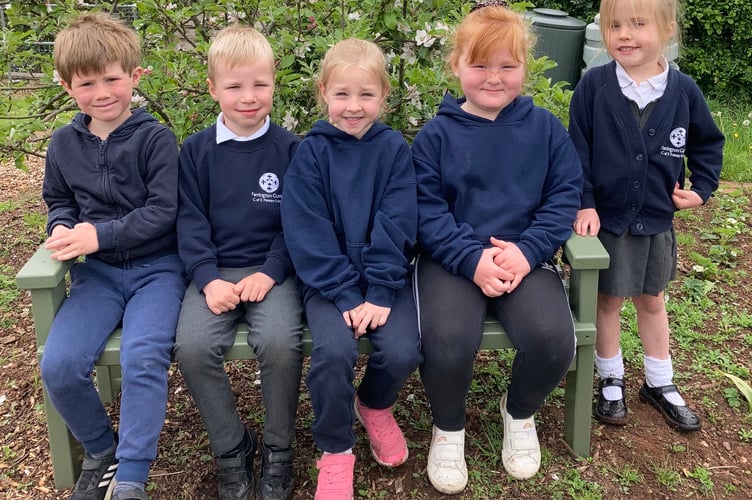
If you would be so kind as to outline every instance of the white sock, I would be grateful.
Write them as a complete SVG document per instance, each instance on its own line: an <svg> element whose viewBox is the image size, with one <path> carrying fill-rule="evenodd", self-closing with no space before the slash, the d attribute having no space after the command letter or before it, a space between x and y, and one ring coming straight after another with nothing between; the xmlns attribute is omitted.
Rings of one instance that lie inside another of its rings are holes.
<svg viewBox="0 0 752 500"><path fill-rule="evenodd" d="M625 370L621 350L612 358L602 358L595 354L595 363L600 379L613 378L623 379ZM604 398L609 401L614 401L624 398L622 388L614 386L607 386L601 389Z"/></svg>
<svg viewBox="0 0 752 500"><path fill-rule="evenodd" d="M349 449L342 452L334 453L326 452L326 451L322 454L327 455L341 455L352 454L352 448Z"/></svg>
<svg viewBox="0 0 752 500"><path fill-rule="evenodd" d="M672 360L670 358L663 360L644 355L643 359L645 371L646 384L651 388L667 386L672 384L673 374ZM671 403L678 406L684 406L687 404L676 390L671 392L664 393L664 397Z"/></svg>

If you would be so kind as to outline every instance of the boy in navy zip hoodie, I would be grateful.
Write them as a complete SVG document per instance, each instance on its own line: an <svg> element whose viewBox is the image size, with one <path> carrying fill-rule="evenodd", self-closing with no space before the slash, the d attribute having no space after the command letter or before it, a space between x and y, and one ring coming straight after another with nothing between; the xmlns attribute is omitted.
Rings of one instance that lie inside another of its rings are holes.
<svg viewBox="0 0 752 500"><path fill-rule="evenodd" d="M185 288L184 267L177 254L175 226L177 203L178 153L174 134L143 109L130 110L132 94L142 74L140 42L134 31L103 13L82 15L57 35L54 46L55 65L63 87L81 109L70 124L55 131L47 150L43 194L48 210L46 247L56 261L82 258L72 266L70 294L53 321L41 364L42 381L53 404L85 451L82 471L71 496L72 500L100 499L110 492L115 500L148 499L144 489L164 421L167 396L167 378L178 315ZM121 358L122 374L119 433L115 433L90 376L111 332L122 324Z"/></svg>

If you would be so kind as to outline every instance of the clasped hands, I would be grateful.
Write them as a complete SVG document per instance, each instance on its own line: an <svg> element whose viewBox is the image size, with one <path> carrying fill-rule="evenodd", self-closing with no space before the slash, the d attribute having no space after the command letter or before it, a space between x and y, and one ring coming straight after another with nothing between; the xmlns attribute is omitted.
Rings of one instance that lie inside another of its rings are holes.
<svg viewBox="0 0 752 500"><path fill-rule="evenodd" d="M366 301L354 308L343 313L343 317L345 322L353 331L356 339L365 334L369 328L374 329L384 325L387 321L391 310L389 307L379 306Z"/></svg>
<svg viewBox="0 0 752 500"><path fill-rule="evenodd" d="M262 301L275 284L274 280L267 275L261 272L256 272L244 278L235 284L221 279L215 279L204 286L203 291L207 305L211 312L217 315L235 309L240 302L258 302Z"/></svg>
<svg viewBox="0 0 752 500"><path fill-rule="evenodd" d="M491 237L490 242L494 246L484 249L473 278L474 282L487 297L498 297L505 293L510 293L515 290L522 280L531 270L529 263L524 255L516 244Z"/></svg>

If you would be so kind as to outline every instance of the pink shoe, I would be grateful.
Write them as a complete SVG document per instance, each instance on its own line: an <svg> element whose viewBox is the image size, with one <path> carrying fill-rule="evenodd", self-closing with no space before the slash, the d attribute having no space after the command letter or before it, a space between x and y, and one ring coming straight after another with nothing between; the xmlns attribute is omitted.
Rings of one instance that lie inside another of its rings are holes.
<svg viewBox="0 0 752 500"><path fill-rule="evenodd" d="M317 487L315 495L315 500L352 500L354 497L354 473L355 455L351 453L345 454L329 454L325 453L317 462L317 467L319 470L317 482Z"/></svg>
<svg viewBox="0 0 752 500"><path fill-rule="evenodd" d="M354 408L356 415L368 433L372 455L379 464L388 467L396 467L404 463L408 457L408 450L404 436L392 413L392 407L381 410L376 410L365 407L356 396Z"/></svg>

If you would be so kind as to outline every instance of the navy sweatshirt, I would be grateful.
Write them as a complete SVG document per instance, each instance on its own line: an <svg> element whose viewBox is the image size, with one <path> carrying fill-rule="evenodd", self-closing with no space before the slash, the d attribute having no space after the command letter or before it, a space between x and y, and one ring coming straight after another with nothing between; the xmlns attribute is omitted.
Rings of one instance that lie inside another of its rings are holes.
<svg viewBox="0 0 752 500"><path fill-rule="evenodd" d="M531 97L519 97L505 107L494 121L467 113L459 107L466 99L457 99L447 94L441 104L437 115L422 128L415 139L412 148L418 183L419 221L419 246L451 272L472 280L483 250L490 247L490 236L516 243L532 268L552 258L557 249L569 238L579 204L582 174L577 154L566 130L556 117L544 109L534 106Z"/></svg>
<svg viewBox="0 0 752 500"><path fill-rule="evenodd" d="M51 234L52 229L59 224L72 228L76 223L89 222L95 226L100 250L92 256L109 263L119 263L137 257L176 253L175 221L177 205L178 159L177 141L174 134L143 109L139 108L103 141L86 128L91 117L79 112L71 123L54 132L47 151L43 187L43 197L48 207L47 233Z"/></svg>
<svg viewBox="0 0 752 500"><path fill-rule="evenodd" d="M397 290L405 287L409 260L416 236L417 212L415 173L409 148L402 134L379 122L375 123L360 140L337 129L327 122L319 120L301 143L286 175L282 214L286 242L298 276L303 285L304 301L316 292L335 304L341 312L350 310L366 301L383 307L392 307Z"/></svg>
<svg viewBox="0 0 752 500"><path fill-rule="evenodd" d="M716 125L700 90L689 76L670 67L665 93L656 103L644 126L640 128L627 99L622 92L616 76L616 63L612 62L589 70L576 86L570 105L570 133L577 149L583 166L585 179L581 208L596 208L602 228L618 235L629 229L632 234L649 236L669 230L672 226L675 209L671 196L677 181L683 186L685 167L689 169L691 188L706 202L718 185L721 168L724 137Z"/></svg>
<svg viewBox="0 0 752 500"><path fill-rule="evenodd" d="M266 134L252 141L228 141L216 144L216 124L186 138L180 152L180 199L177 223L179 251L188 273L200 291L211 281L219 278L218 268L230 268L260 266L260 271L281 284L293 271L283 236L280 213L284 174L301 139L272 122Z"/></svg>

